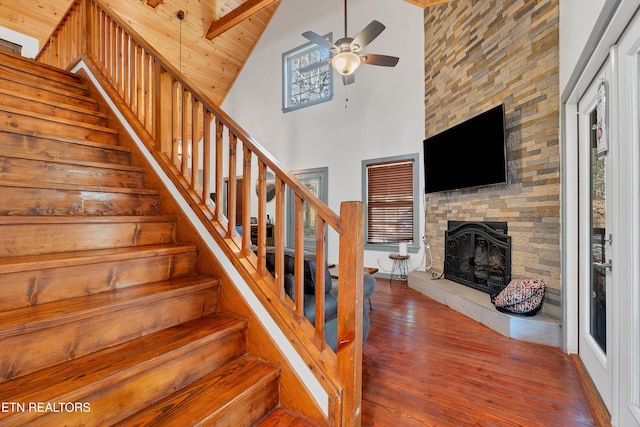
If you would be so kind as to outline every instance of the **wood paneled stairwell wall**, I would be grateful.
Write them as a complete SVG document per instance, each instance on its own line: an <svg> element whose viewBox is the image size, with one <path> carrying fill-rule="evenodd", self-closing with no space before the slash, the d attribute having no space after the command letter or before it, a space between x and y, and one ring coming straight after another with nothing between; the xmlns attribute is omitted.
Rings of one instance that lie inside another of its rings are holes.
<svg viewBox="0 0 640 427"><path fill-rule="evenodd" d="M196 244L178 241L180 226L175 215L161 215L160 191L146 188L144 169L131 165L129 150L119 146L120 135L80 77L7 53L0 53L0 290L0 417L1 425L21 425L31 422L50 425L193 425L197 423L240 426L282 417L279 395L281 368L247 353L247 331L250 326L246 318L218 310L220 279L199 273ZM304 425L315 423L292 416Z"/></svg>

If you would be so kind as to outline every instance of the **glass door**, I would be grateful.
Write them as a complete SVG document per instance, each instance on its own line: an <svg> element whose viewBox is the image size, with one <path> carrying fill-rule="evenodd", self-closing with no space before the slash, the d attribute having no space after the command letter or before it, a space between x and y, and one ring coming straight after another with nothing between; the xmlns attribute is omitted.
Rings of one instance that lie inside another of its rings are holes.
<svg viewBox="0 0 640 427"><path fill-rule="evenodd" d="M293 172L312 193L325 203L327 203L328 173L328 168L318 168L316 169L309 169L301 171ZM303 218L304 224L302 224L304 232L304 243L305 249L310 251L315 252L316 248L316 229L317 221L316 212L305 204ZM288 191L287 215L287 245L294 248L295 214L293 192Z"/></svg>
<svg viewBox="0 0 640 427"><path fill-rule="evenodd" d="M608 121L608 84L606 78L607 73L603 71L586 92L579 103L579 176L580 198L579 216L580 240L580 282L579 286L580 300L580 329L579 354L606 406L611 410L612 394L612 359L611 336L612 320L611 299L612 267L611 247L613 240L611 224L612 215L611 204L611 175L613 158L610 151Z"/></svg>

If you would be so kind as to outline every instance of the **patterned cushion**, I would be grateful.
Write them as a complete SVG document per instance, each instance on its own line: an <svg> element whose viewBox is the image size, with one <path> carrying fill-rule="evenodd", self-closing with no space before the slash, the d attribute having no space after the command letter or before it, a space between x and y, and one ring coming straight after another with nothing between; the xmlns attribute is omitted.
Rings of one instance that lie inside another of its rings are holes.
<svg viewBox="0 0 640 427"><path fill-rule="evenodd" d="M546 284L543 279L513 279L496 297L494 303L497 309L504 312L529 315L533 315L540 309L544 295Z"/></svg>

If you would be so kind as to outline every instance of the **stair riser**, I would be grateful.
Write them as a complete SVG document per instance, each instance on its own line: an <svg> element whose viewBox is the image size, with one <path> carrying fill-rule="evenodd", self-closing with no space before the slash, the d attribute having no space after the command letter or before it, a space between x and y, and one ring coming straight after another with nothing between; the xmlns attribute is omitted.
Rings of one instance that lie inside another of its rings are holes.
<svg viewBox="0 0 640 427"><path fill-rule="evenodd" d="M143 172L129 168L104 168L96 166L61 163L18 158L0 157L0 180L16 182L39 182L65 184L80 183L87 186L135 188L143 188Z"/></svg>
<svg viewBox="0 0 640 427"><path fill-rule="evenodd" d="M158 214L159 199L156 195L116 193L89 191L82 191L9 187L0 186L1 197L0 202L0 215L48 215L115 216L154 215Z"/></svg>
<svg viewBox="0 0 640 427"><path fill-rule="evenodd" d="M48 88L75 96L84 97L88 95L88 91L87 86L76 81L77 82L71 82L61 81L50 76L34 74L13 68L4 64L0 63L0 72L3 76L3 78L10 79L14 81L20 81L26 84L48 87Z"/></svg>
<svg viewBox="0 0 640 427"><path fill-rule="evenodd" d="M69 137L77 139L100 143L117 145L119 140L118 134L110 129L98 127L92 128L88 126L84 127L81 122L68 122L58 121L52 118L35 116L34 115L17 113L12 111L0 111L0 129L6 131L10 131L17 128L22 130L50 135L55 135L63 137Z"/></svg>
<svg viewBox="0 0 640 427"><path fill-rule="evenodd" d="M112 148L105 146L96 146L81 144L70 143L65 140L59 140L53 139L43 136L0 131L0 156L22 157L27 156L32 159L49 160L60 160L105 163L117 165L130 165L130 155L128 151L121 150L116 147Z"/></svg>
<svg viewBox="0 0 640 427"><path fill-rule="evenodd" d="M99 126L107 126L107 121L104 116L93 113L88 110L65 108L59 105L40 102L18 96L20 94L6 93L0 92L0 105L6 105L12 108L25 110L42 115L63 119L76 121Z"/></svg>
<svg viewBox="0 0 640 427"><path fill-rule="evenodd" d="M0 228L0 256L15 256L115 248L150 245L175 242L176 223L169 222L151 222L137 223L133 222L117 223L87 223L29 224L3 225Z"/></svg>
<svg viewBox="0 0 640 427"><path fill-rule="evenodd" d="M38 75L52 80L67 83L65 84L76 85L81 84L81 80L77 76L56 68L46 66L42 66L45 64L34 64L29 60L17 55L12 55L3 51L0 51L0 60L5 66L14 68L20 71L34 75Z"/></svg>
<svg viewBox="0 0 640 427"><path fill-rule="evenodd" d="M243 354L246 350L244 332L240 331L205 344L177 357L170 354L160 355L161 361L147 369L145 364L136 371L121 373L122 378L103 378L104 388L100 389L101 384L95 384L89 389L79 389L58 398L52 397L51 401L80 402L90 402L91 412L82 412L51 414L17 413L12 417L2 420L4 425L18 425L37 418L38 425L72 425L95 426L111 425L213 371L219 368L229 361Z"/></svg>
<svg viewBox="0 0 640 427"><path fill-rule="evenodd" d="M3 285L0 303L0 311L9 310L83 296L155 282L164 281L195 274L195 253L191 251L182 253L130 259L115 261L46 269L4 274L0 275L0 281Z"/></svg>
<svg viewBox="0 0 640 427"><path fill-rule="evenodd" d="M69 323L62 323L55 321L48 327L24 332L28 335L11 336L3 338L3 347L0 351L0 380L5 381L22 376L40 369L80 357L110 346L116 345L144 335L213 313L217 305L217 289L212 288L195 293L182 294L176 297L168 298L163 294L145 298L143 302L137 301L128 301L124 304L120 304L92 317L79 319Z"/></svg>
<svg viewBox="0 0 640 427"><path fill-rule="evenodd" d="M81 98L75 97L70 94L60 90L52 91L53 90L48 90L46 86L37 86L7 78L0 75L0 87L4 87L9 88L13 91L24 93L51 103L59 103L59 104L75 106L91 110L97 110L97 104L95 101L88 98Z"/></svg>
<svg viewBox="0 0 640 427"><path fill-rule="evenodd" d="M248 427L252 426L279 405L279 382L276 377L262 388L258 389L242 395L238 400L224 410L223 413L216 416L199 424L199 426L234 427Z"/></svg>

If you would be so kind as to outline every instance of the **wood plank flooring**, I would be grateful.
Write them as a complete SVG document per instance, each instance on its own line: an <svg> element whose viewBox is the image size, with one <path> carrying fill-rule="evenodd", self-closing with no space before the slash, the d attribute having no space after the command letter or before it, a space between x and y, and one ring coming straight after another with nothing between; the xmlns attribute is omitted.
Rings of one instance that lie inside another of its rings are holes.
<svg viewBox="0 0 640 427"><path fill-rule="evenodd" d="M407 287L407 283L378 278L377 288L372 297L371 330L364 347L363 362L363 397L362 426L593 426L595 423L569 358L557 348L509 339L453 310Z"/></svg>

